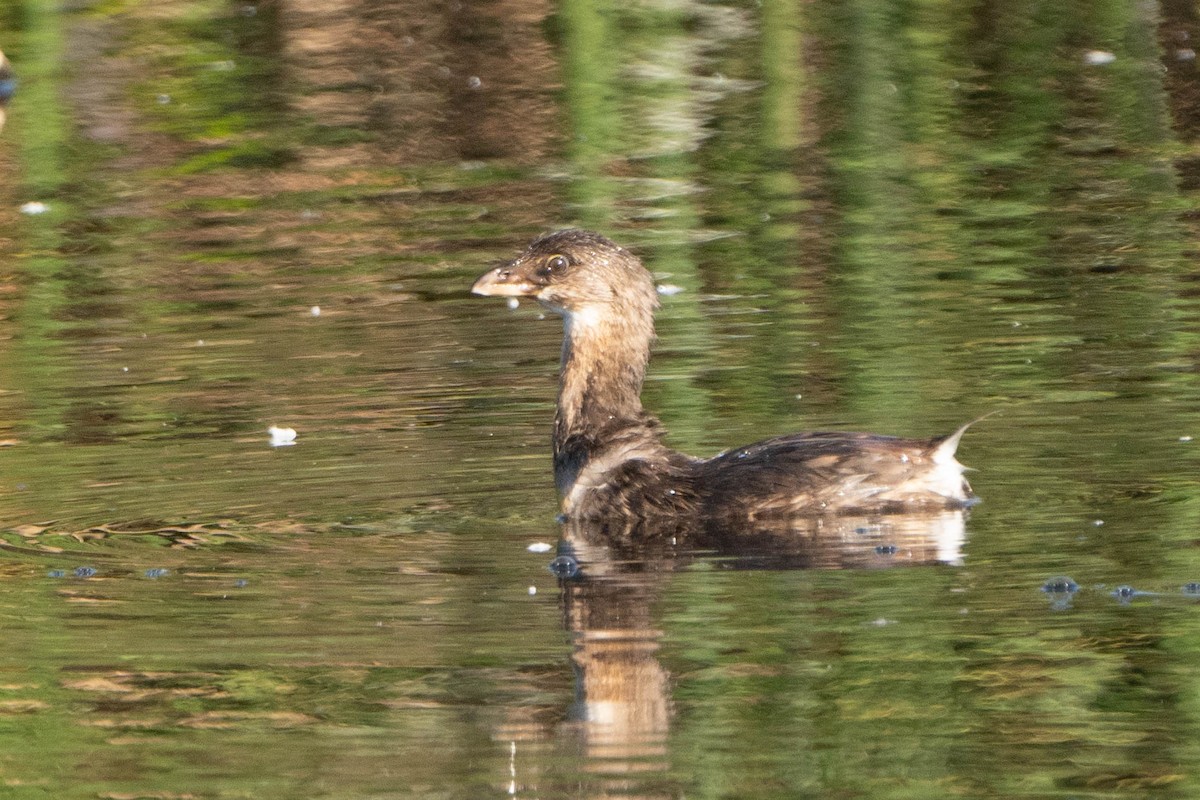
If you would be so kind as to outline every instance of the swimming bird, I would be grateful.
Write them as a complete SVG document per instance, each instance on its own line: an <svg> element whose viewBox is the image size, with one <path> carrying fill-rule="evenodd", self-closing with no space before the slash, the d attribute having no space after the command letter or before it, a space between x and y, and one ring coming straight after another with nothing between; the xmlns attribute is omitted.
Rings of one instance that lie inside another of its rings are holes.
<svg viewBox="0 0 1200 800"><path fill-rule="evenodd" d="M976 500L954 454L967 425L949 434L925 440L865 433L831 432L794 433L727 450L710 458L695 458L667 447L660 422L643 408L640 396L654 334L653 316L660 302L652 277L635 255L598 233L573 229L540 236L513 260L480 276L471 289L477 295L533 299L565 320L553 441L554 474L565 517L583 519L613 516L640 518L668 516L678 519L752 519L782 516L963 508Z"/></svg>

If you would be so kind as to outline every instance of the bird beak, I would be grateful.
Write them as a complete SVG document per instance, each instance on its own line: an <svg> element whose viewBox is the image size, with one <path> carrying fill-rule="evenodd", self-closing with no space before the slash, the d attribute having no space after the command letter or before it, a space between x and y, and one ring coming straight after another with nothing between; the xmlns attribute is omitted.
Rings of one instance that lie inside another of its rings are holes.
<svg viewBox="0 0 1200 800"><path fill-rule="evenodd" d="M535 295L540 288L532 283L519 271L512 269L510 265L496 268L482 275L474 284L471 290L473 294L485 296L516 297Z"/></svg>

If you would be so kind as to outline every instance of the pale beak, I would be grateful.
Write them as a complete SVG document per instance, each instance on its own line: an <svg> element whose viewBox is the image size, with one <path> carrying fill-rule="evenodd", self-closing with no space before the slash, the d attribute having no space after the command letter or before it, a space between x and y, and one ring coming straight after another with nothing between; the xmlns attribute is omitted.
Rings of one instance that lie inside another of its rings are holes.
<svg viewBox="0 0 1200 800"><path fill-rule="evenodd" d="M539 288L517 272L506 266L493 269L480 277L474 284L471 290L473 294L487 296L516 297L535 295Z"/></svg>

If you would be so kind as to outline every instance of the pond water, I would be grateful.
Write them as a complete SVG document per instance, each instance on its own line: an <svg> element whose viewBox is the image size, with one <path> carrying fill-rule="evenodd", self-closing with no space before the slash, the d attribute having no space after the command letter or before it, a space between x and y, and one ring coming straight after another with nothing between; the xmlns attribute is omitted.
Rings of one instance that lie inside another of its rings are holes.
<svg viewBox="0 0 1200 800"><path fill-rule="evenodd" d="M1184 798L1200 796L1200 88L1194 49L1200 23L1194 3L679 2L189 2L0 0L0 43L20 81L0 137L0 677L0 783L12 798L918 798ZM471 280L543 231L571 225L595 228L640 252L665 291L645 397L678 448L701 455L790 430L839 428L929 437L987 413L959 449L982 503L968 513L798 522L742 548L645 547L558 523L548 446L561 325L537 308L469 297ZM296 430L294 444L272 447L269 426Z"/></svg>

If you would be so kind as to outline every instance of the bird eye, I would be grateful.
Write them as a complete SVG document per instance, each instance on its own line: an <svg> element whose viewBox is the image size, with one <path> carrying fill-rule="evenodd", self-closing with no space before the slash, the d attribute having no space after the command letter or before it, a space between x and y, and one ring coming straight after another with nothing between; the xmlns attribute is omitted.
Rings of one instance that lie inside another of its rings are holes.
<svg viewBox="0 0 1200 800"><path fill-rule="evenodd" d="M564 256L556 255L547 261L547 265L551 270L556 272L564 270L568 265L568 261Z"/></svg>

